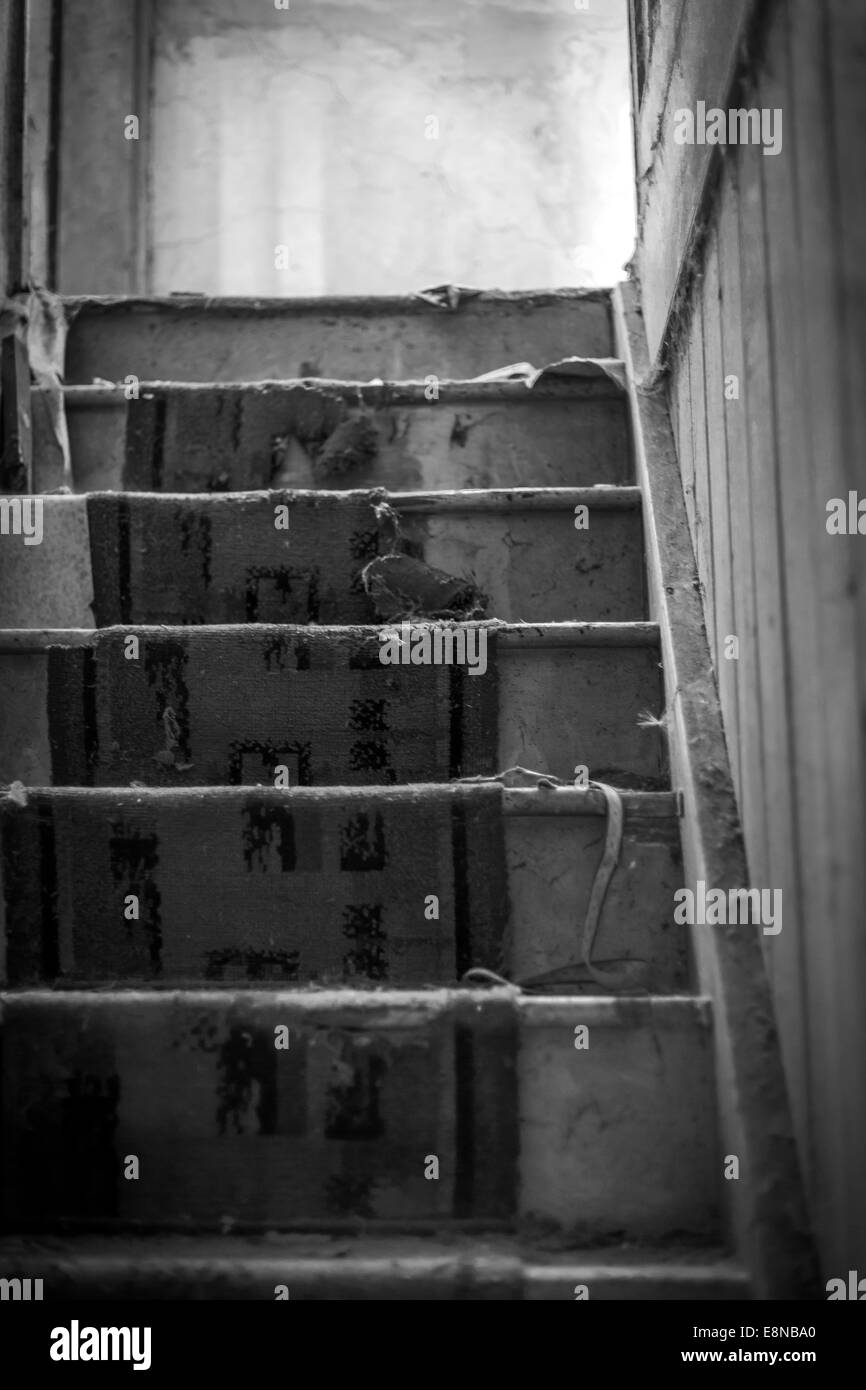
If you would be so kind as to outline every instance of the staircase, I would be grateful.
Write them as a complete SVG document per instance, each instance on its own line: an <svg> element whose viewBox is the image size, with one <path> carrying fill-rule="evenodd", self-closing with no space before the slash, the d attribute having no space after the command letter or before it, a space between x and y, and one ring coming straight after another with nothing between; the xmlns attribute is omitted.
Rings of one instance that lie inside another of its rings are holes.
<svg viewBox="0 0 866 1390"><path fill-rule="evenodd" d="M37 486L44 493L42 544L3 535L0 655L6 984L3 1000L2 1276L43 1278L46 1298L589 1299L745 1298L749 1282L727 1249L709 1001L694 994L686 930L673 924L674 892L682 882L678 797L669 785L658 628L648 621L640 488L635 487L628 414L605 293L484 294L449 310L414 299L354 301L71 300L64 397L77 493L51 494L63 478L49 413L34 391ZM464 639L485 666L382 660L382 637L404 621ZM617 789L624 829L588 966L582 948L583 927L609 833L609 794L586 781ZM585 359L533 382L495 376L497 367Z"/></svg>

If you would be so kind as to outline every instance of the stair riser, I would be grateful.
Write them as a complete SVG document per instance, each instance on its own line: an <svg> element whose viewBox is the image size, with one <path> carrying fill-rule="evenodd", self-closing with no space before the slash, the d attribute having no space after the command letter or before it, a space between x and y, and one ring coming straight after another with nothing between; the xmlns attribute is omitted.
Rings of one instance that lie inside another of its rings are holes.
<svg viewBox="0 0 866 1390"><path fill-rule="evenodd" d="M597 506L590 506L587 530L576 530L573 510L520 512L517 507L508 515L494 515L481 511L400 517L403 536L427 563L452 575L470 574L489 599L488 614L510 622L596 621L627 622L640 620L647 615L641 511Z"/></svg>
<svg viewBox="0 0 866 1390"><path fill-rule="evenodd" d="M576 1049L574 1025L581 1022L580 1007L541 1006L538 1015L526 1013L519 1067L521 1158L521 1213L526 1219L569 1231L577 1241L591 1242L601 1233L648 1240L686 1235L710 1235L718 1226L721 1166L718 1156L711 1032L684 1019L643 1018L641 1000L622 1001L616 1026L593 1026L591 1006L587 1005L588 1049ZM544 1020L542 1010L558 1016Z"/></svg>
<svg viewBox="0 0 866 1390"><path fill-rule="evenodd" d="M101 633L95 646L0 656L0 697L6 710L0 756L0 780L35 785L158 786L275 785L277 767L287 767L290 785L393 785L492 774L519 764L571 781L576 764L585 764L591 777L632 785L664 786L666 754L657 731L638 727L641 711L660 712L662 693L656 646L556 648L505 646L483 628L465 640L479 675L464 666L383 665L378 658L383 648L374 628L364 644L349 642L343 632L262 627L257 629L230 628L190 629L117 628ZM367 669L349 669L350 654L362 647L371 660ZM125 659L132 636L138 640L138 659ZM175 723L167 728L165 710L170 709Z"/></svg>
<svg viewBox="0 0 866 1390"><path fill-rule="evenodd" d="M468 999L450 1007L376 1007L371 1017L342 1002L299 1009L270 995L256 1002L220 997L205 1007L189 998L61 1001L45 1010L24 997L7 1002L4 1022L5 1212L21 1230L67 1219L98 1225L128 1222L218 1228L227 1221L255 1227L316 1221L509 1219L514 1211L516 1180L515 1018L510 1007L492 1001L479 1013ZM124 1180L123 1163L129 1153L139 1157L141 1180ZM439 1157L440 1180L424 1179L427 1154ZM289 1050L275 1049L275 1028L289 1028Z"/></svg>
<svg viewBox="0 0 866 1390"><path fill-rule="evenodd" d="M511 924L507 954L510 979L523 980L580 960L583 925L595 874L603 852L605 823L602 818L508 816L505 831ZM648 986L659 994L687 989L689 984L688 943L684 928L673 923L674 893L683 884L678 824L672 819L627 817L620 859L607 894L594 949L594 959L641 959L652 963ZM584 983L584 993L604 993L599 984Z"/></svg>
<svg viewBox="0 0 866 1390"><path fill-rule="evenodd" d="M0 626L92 626L93 583L96 588L96 618L99 626L121 621L180 623L307 622L374 622L374 606L352 582L365 561L348 554L344 567L319 584L316 607L310 606L302 577L290 572L316 560L316 520L304 518L287 493L266 496L192 500L160 499L159 506L130 498L126 509L115 499L91 499L117 537L126 515L126 599L118 562L107 560L85 498L44 498L42 545L26 547L18 536L5 539L0 558ZM588 530L576 530L571 509L452 512L401 516L402 544L428 564L455 576L471 578L487 599L487 616L509 621L638 621L645 613L641 518L637 508L590 506ZM293 593L287 598L274 578L254 579L259 570L287 570ZM275 531L275 507L288 504L289 533ZM363 530L373 535L378 528L371 509ZM331 509L322 513L321 530L326 535ZM387 554L391 542L383 537L377 549Z"/></svg>
<svg viewBox="0 0 866 1390"><path fill-rule="evenodd" d="M431 799L408 795L386 804L346 792L301 801L293 794L226 793L179 797L129 791L35 794L25 809L7 805L2 822L8 980L16 985L61 977L88 983L123 981L254 983L324 981L406 986L453 982L473 965L524 977L579 962L582 924L603 845L604 821L596 816L540 817L499 814L495 792L490 814L439 788L434 815ZM681 876L675 821L627 816L622 856L608 891L595 957L652 960L657 990L676 990L686 984L686 936L672 921L674 892ZM371 857L360 869L344 852L359 830L359 814L365 816Z"/></svg>
<svg viewBox="0 0 866 1390"><path fill-rule="evenodd" d="M716 1228L712 1078L703 1025L690 1007L680 1022L601 1021L591 1004L568 1006L557 1020L535 1025L510 999L467 997L438 1004L431 995L412 1005L392 994L359 1008L328 995L301 1007L287 997L54 996L8 997L4 1011L4 1209L22 1231L67 1221L101 1229L139 1223L152 1227L277 1228L306 1223L507 1221L517 1217L599 1237L619 1230L649 1239L677 1228L691 1235L713 1234ZM591 1031L588 1050L573 1049L574 1028L585 1018ZM275 1028L289 1027L290 1050L274 1049ZM129 1154L139 1158L139 1179L122 1176ZM439 1179L424 1179L432 1155L439 1159ZM517 1076L524 1090L518 1117Z"/></svg>
<svg viewBox="0 0 866 1390"><path fill-rule="evenodd" d="M311 376L360 380L475 376L500 366L527 360L539 367L570 355L605 357L613 353L608 296L601 293L579 297L536 296L533 301L486 298L469 301L456 314L421 303L398 303L384 312L372 303L274 306L255 302L186 301L174 304L97 307L78 307L67 342L66 380L88 384L95 378L122 381L131 372L142 380L223 381L282 379Z"/></svg>
<svg viewBox="0 0 866 1390"><path fill-rule="evenodd" d="M26 545L22 536L11 535L0 538L0 628L21 628L42 626L84 628L93 626L93 600L92 571L86 498L61 496L42 498L42 538L40 544Z"/></svg>
<svg viewBox="0 0 866 1390"><path fill-rule="evenodd" d="M338 422L335 393L323 413L309 404L319 396L300 385L187 391L180 388L157 392L143 387L141 400L126 402L120 393L95 403L77 401L73 392L66 399L73 474L77 491L116 490L182 492L231 491L272 487L385 487L394 491L439 488L626 484L632 480L624 400L615 388L569 388L570 398L545 396L542 387L520 395L478 388L473 397L451 401L444 388L439 401L377 406L372 416L378 442L376 458L340 474L314 471L312 451L296 441L274 466L274 439L309 429L322 416L326 435ZM45 412L35 411L37 456L53 447L50 434L43 439Z"/></svg>

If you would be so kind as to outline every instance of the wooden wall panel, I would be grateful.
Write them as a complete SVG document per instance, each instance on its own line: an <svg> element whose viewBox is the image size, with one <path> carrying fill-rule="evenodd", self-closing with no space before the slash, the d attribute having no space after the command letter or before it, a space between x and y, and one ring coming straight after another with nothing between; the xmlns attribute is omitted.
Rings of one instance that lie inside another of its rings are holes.
<svg viewBox="0 0 866 1390"><path fill-rule="evenodd" d="M754 10L754 0L671 0L660 7L658 27L649 62L637 124L638 207L642 230L635 256L651 360L659 361L677 291L687 264L699 209L717 147L701 144L678 144L675 139L676 112L703 100L708 108L725 104L739 50Z"/></svg>
<svg viewBox="0 0 866 1390"><path fill-rule="evenodd" d="M682 476L686 509L693 546L695 542L693 415L691 408L691 375L689 345L688 337L684 337L677 350L672 367L672 378L675 383L675 399L677 408L675 412L675 433Z"/></svg>
<svg viewBox="0 0 866 1390"><path fill-rule="evenodd" d="M866 1016L863 1007L866 971L866 896L863 883L863 845L866 841L863 772L866 733L863 723L866 689L860 640L866 575L864 538L823 536L819 547L820 627L824 681L823 725L830 808L828 827L832 871L824 881L824 901L831 907L822 943L814 945L813 965L824 981L822 1023L826 1040L827 1128L819 1131L819 1144L834 1186L823 1197L840 1252L859 1242L860 1262L866 1249L866 1217L862 1176L866 1166ZM866 395L859 372L866 329L862 263L852 263L863 236L863 176L862 131L848 123L862 117L866 72L866 4L861 0L822 0L818 27L812 8L797 0L794 38L798 76L806 83L817 67L804 48L808 41L819 58L819 82L811 81L808 100L798 103L798 156L809 163L800 180L803 216L809 223L809 351L824 354L820 377L827 398L823 409L810 411L822 433L812 458L822 512L829 497L846 496L849 488L863 489L863 456L856 453L865 425ZM823 215L823 246L816 241L816 193ZM820 399L813 384L809 402Z"/></svg>
<svg viewBox="0 0 866 1390"><path fill-rule="evenodd" d="M636 125L636 164L638 179L642 179L652 167L662 105L668 89L678 50L680 30L686 0L668 0L658 7L655 27L651 34L645 17L642 26L646 38L645 43L646 69L642 86L639 116Z"/></svg>
<svg viewBox="0 0 866 1390"><path fill-rule="evenodd" d="M862 1173L866 1155L851 1106L862 1108L864 1040L862 1022L850 1023L852 990L862 998L862 972L849 938L863 920L863 887L851 889L850 879L861 875L863 820L859 803L857 677L852 661L856 631L848 562L856 538L828 537L824 526L826 501L845 494L848 475L844 385L845 349L839 330L845 291L839 256L839 209L829 124L834 106L828 59L829 37L826 7L794 0L790 41L793 96L791 142L794 156L800 288L808 380L797 424L807 441L813 524L810 579L815 603L815 659L820 675L820 715L797 734L820 751L817 838L802 843L806 881L816 888L815 911L804 940L814 1115L810 1138L816 1176L814 1202L819 1228L828 1230L827 1243L842 1256L864 1225L863 1201L855 1192L857 1162ZM862 841L856 850L849 839L851 830Z"/></svg>
<svg viewBox="0 0 866 1390"><path fill-rule="evenodd" d="M759 147L728 147L716 187L700 208L709 234L692 248L688 282L681 275L672 294L691 288L659 348L668 361L670 403L725 725L753 886L783 889L783 932L764 939L800 1152L827 1279L866 1262L866 1033L866 727L866 537L828 536L826 502L853 489L866 494L866 211L856 134L866 122L866 0L767 0L759 48L751 54L752 86L732 89L737 104L783 110L783 150L767 157ZM638 264L652 262L658 229L644 221ZM740 637L740 661L726 663L721 644L727 631ZM724 399L724 377L739 380L739 399Z"/></svg>
<svg viewBox="0 0 866 1390"><path fill-rule="evenodd" d="M739 640L739 655L736 660L738 741L733 760L737 772L735 778L750 865L766 863L766 839L761 770L762 716L758 677L759 657L754 569L754 514L748 452L745 352L742 329L744 306L739 244L739 192L734 159L724 161L719 227L723 362L725 375L735 377L738 395L725 402L732 551L731 561L734 589L734 634ZM723 705L723 717L728 729L727 710Z"/></svg>
<svg viewBox="0 0 866 1390"><path fill-rule="evenodd" d="M700 296L697 296L690 324L689 351L692 426L692 466L694 493L694 519L695 547L705 604L705 618L710 651L715 650L715 612L713 604L714 587L711 544L712 526L708 472L707 430L706 425L707 404L706 400L703 323L703 308Z"/></svg>
<svg viewBox="0 0 866 1390"><path fill-rule="evenodd" d="M811 981L805 967L805 934L809 923L820 919L820 904L815 895L815 852L822 843L826 781L820 744L813 735L820 722L820 672L816 660L817 613L811 590L811 554L816 544L808 446L801 413L810 393L802 280L796 236L796 176L791 154L760 160L767 292L768 350L774 406L773 428L777 466L776 515L779 532L787 669L783 714L789 737L785 764L791 768L791 824L785 928L772 945L776 1006L787 1023L782 1039L795 1123L800 1134L807 1137L815 1121L810 1018ZM791 113L792 87L788 16L780 5L768 35L760 87L761 103ZM804 1177L814 1193L814 1170L810 1140L802 1144Z"/></svg>
<svg viewBox="0 0 866 1390"><path fill-rule="evenodd" d="M750 855L750 865L756 886L782 890L785 913L783 931L796 932L799 902L792 871L795 859L791 793L790 736L787 715L789 673L785 645L785 599L780 568L780 519L774 403L771 380L766 249L763 233L762 148L746 145L738 150L740 205L740 255L743 297L744 391L753 523L753 565L757 625L754 678L758 688L761 714L760 767L760 800L764 822L764 856ZM785 1008L777 937L764 936L765 953L779 1009ZM755 105L756 94L751 92L743 104Z"/></svg>
<svg viewBox="0 0 866 1390"><path fill-rule="evenodd" d="M736 661L725 655L725 638L734 634L734 579L731 554L730 483L728 470L725 383L726 375L722 337L720 268L717 227L713 227L707 247L703 290L704 378L703 388L706 405L707 462L710 520L709 536L713 574L713 593L708 605L713 609L714 630L711 648L722 705L727 711L726 740L730 749L736 747L738 723Z"/></svg>
<svg viewBox="0 0 866 1390"><path fill-rule="evenodd" d="M833 93L835 172L838 195L838 234L844 294L840 303L843 344L841 371L845 386L845 457L848 486L866 496L866 325L866 188L864 184L862 136L866 114L866 6L830 0L830 74ZM859 814L851 815L845 823L847 863L859 863L863 852L862 826L866 820L866 732L863 715L866 687L866 538L858 536L847 542L848 588L856 598L857 610L853 619L858 666L855 694L859 691L861 741L859 763L852 747L847 770L852 799L859 797ZM854 1036L858 1023L863 1036L863 992L856 986L866 975L866 909L861 884L856 875L846 874L843 884L845 907L843 949L854 965L838 1020L844 1037ZM854 1085L846 1092L845 1125L862 1154L866 1149L866 1046L861 1046L855 1061ZM857 1195L857 1170L851 1161L845 1171L846 1190L862 1248L866 1246L866 1214ZM864 1169L860 1166L860 1193Z"/></svg>

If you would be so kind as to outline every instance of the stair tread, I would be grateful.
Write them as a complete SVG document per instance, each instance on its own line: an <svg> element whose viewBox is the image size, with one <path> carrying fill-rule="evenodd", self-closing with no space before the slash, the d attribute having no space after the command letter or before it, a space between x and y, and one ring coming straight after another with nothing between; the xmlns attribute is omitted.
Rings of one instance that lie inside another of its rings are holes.
<svg viewBox="0 0 866 1390"><path fill-rule="evenodd" d="M407 580L429 605L431 587L443 596L432 611L486 614L490 620L600 621L642 620L646 614L641 505L637 489L598 488L545 491L537 489L393 494L377 489L250 489L237 492L87 492L39 497L44 544L4 548L1 562L0 627L17 626L25 615L35 627L109 625L120 622L202 624L218 622L369 623L398 610L390 557L396 553L419 572ZM524 556L544 550L547 565L526 565ZM375 559L369 594L358 576ZM579 504L587 513L572 515Z"/></svg>
<svg viewBox="0 0 866 1390"><path fill-rule="evenodd" d="M39 981L184 984L238 983L287 987L307 981L421 986L456 981L476 965L522 980L573 965L599 859L605 800L595 789L506 790L496 783L421 783L371 788L364 783L327 789L213 785L200 795L195 788L128 786L18 790L1 804L3 860L10 884L18 885L7 915L9 979L17 985ZM609 886L595 960L639 961L643 984L664 994L687 986L686 933L671 920L680 864L675 797L623 791L623 849ZM135 920L124 918L128 892L138 899ZM42 883L54 882L57 895L47 904ZM435 918L424 917L430 892L435 894ZM571 993L593 985L579 972Z"/></svg>
<svg viewBox="0 0 866 1390"><path fill-rule="evenodd" d="M564 289L520 292L488 291L462 294L457 312L412 293L398 296L277 298L188 295L141 297L109 296L71 296L62 300L69 324L65 380L83 382L125 374L176 376L331 377L448 374L472 376L527 358L539 367L572 354L609 356L613 348L610 290Z"/></svg>
<svg viewBox="0 0 866 1390"><path fill-rule="evenodd" d="M127 490L122 495L125 501L134 503L145 499L167 505L182 503L209 505L254 500L349 500L386 502L399 511L416 511L428 508L447 511L500 509L567 510L580 503L599 509L631 509L641 505L640 487L624 484L598 484L577 487L543 486L411 490L401 491L370 487L338 489L332 488L252 488L221 492L192 492ZM70 505L82 499L118 496L113 490L94 489L67 495L51 495L52 503Z"/></svg>
<svg viewBox="0 0 866 1390"><path fill-rule="evenodd" d="M434 402L429 395L429 384L422 379L407 377L396 379L364 379L305 376L224 381L216 379L204 381L169 378L148 378L137 383L137 390L144 395L148 393L204 395L210 392L241 392L253 395L316 391L344 397L354 403L360 398L369 403L396 404L415 402L434 404L443 400L486 399L525 401L580 398L587 395L622 396L622 388L613 376L625 367L619 359L608 357L586 357L578 360L585 366L571 375L553 373L538 380L530 387L524 378L436 377L437 396ZM69 383L62 386L63 395L70 405L102 407L113 402L124 404L129 400L128 389L121 381L106 381L87 383Z"/></svg>
<svg viewBox="0 0 866 1390"><path fill-rule="evenodd" d="M385 787L373 785L299 786L284 787L239 785L219 785L187 787L75 786L25 787L23 795L49 799L97 803L123 800L137 802L153 800L246 804L252 796L277 804L300 799L341 802L355 801L362 805L379 798L400 799L410 802L427 798L451 798L457 791L479 785L470 781L405 783ZM502 809L504 815L529 815L606 816L607 810L603 793L591 787L502 787ZM621 789L619 793L626 822L633 816L666 819L679 819L679 800L677 792ZM487 782L492 785L498 780L491 777Z"/></svg>
<svg viewBox="0 0 866 1390"><path fill-rule="evenodd" d="M74 1011L82 1005L97 1012L152 1010L160 1014L177 1002L192 1010L213 1007L223 1012L230 1009L233 996L247 1008L269 1011L285 1009L310 1018L343 1012L357 1016L369 1029L421 1027L427 1021L458 1006L463 1010L501 1009L506 1002L516 1010L522 1025L546 1027L577 1018L591 1026L629 1030L641 1026L706 1029L711 1023L711 1002L708 996L689 994L665 995L656 994L625 998L594 995L568 997L521 994L515 986L493 986L485 989L435 985L399 989L374 986L300 987L236 985L230 988L191 987L71 988L61 990L29 987L25 990L0 989L0 1009L11 1004L17 1014L24 1008Z"/></svg>
<svg viewBox="0 0 866 1390"><path fill-rule="evenodd" d="M332 482L351 471L356 483L397 488L545 483L554 484L633 483L621 365L612 358L579 359L579 376L544 375L528 389L529 377L489 380L447 373L431 378L429 361L414 375L301 376L236 381L164 379L140 372L134 396L122 382L68 385L64 388L74 477L87 488L219 491L279 483L303 487ZM40 410L33 409L41 476L52 477L58 445Z"/></svg>
<svg viewBox="0 0 866 1390"><path fill-rule="evenodd" d="M356 313L364 309L374 312L390 311L426 313L437 318L443 311L416 293L392 295L334 295L285 297L273 296L214 296L190 292L165 295L62 295L61 300L68 312L78 312L85 308L112 308L147 309L155 307L176 310L204 308L219 311L235 308L248 312L270 313L304 309L315 310L333 309ZM548 306L552 304L609 303L611 290L607 288L550 287L541 289L502 290L497 288L478 290L461 310L464 314L473 305L495 305L531 308Z"/></svg>
<svg viewBox="0 0 866 1390"><path fill-rule="evenodd" d="M478 1233L445 1230L429 1236L369 1233L336 1235L324 1232L205 1233L197 1235L174 1232L144 1232L134 1235L105 1232L83 1232L77 1235L17 1234L13 1231L0 1235L0 1257L7 1259L35 1250L47 1256L144 1260L163 1256L187 1259L281 1257L329 1260L357 1256L376 1260L449 1258L457 1254L477 1257L515 1255L552 1267L578 1263L605 1268L709 1268L737 1274L741 1268L736 1257L717 1244L613 1244L572 1246L559 1239L545 1243L520 1234Z"/></svg>
<svg viewBox="0 0 866 1390"><path fill-rule="evenodd" d="M673 1234L712 1243L719 1239L710 1004L706 998L539 1000L498 989L316 990L36 991L2 997L5 1114L21 1116L5 1152L5 1221L21 1230L118 1229L222 1230L335 1229L374 1220L392 1231L483 1221L494 1229L558 1229L575 1245L607 1238L659 1241ZM123 1182L119 1162L126 1153L140 1157L141 1181ZM442 1165L436 1182L424 1180L429 1154ZM61 1141L74 1156L67 1167L52 1158ZM573 1046L578 1025L587 1027L588 1049Z"/></svg>
<svg viewBox="0 0 866 1390"><path fill-rule="evenodd" d="M631 622L503 622L499 620L480 620L472 623L448 623L455 627L487 627L496 632L500 645L511 647L551 645L620 646L658 646L660 641L659 624L640 620ZM95 645L101 634L134 632L145 635L188 633L191 625L130 623L89 628L16 628L0 629L0 654L42 650L53 645L82 646ZM242 633L295 632L308 635L311 628L305 625L265 623L214 623L197 625L193 628L200 640L219 642L232 635ZM318 633L333 633L336 638L348 632L360 632L374 636L387 627L400 625L381 622L374 624L316 624L313 629ZM417 625L444 625L438 621L417 619Z"/></svg>
<svg viewBox="0 0 866 1390"><path fill-rule="evenodd" d="M459 1300L485 1295L504 1300L573 1300L578 1284L586 1285L590 1299L748 1299L749 1277L736 1258L718 1245L613 1245L561 1248L522 1237L459 1231L422 1235L290 1233L188 1235L139 1233L135 1235L9 1236L0 1241L0 1257L7 1277L29 1277L38 1268L46 1298L81 1295L82 1284L94 1298L274 1298L283 1285L290 1298L362 1298L441 1297Z"/></svg>

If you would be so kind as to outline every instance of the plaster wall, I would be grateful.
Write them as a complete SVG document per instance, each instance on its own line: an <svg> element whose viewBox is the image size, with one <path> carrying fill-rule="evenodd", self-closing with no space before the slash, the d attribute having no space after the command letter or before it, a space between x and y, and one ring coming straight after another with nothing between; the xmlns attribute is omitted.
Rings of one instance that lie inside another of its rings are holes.
<svg viewBox="0 0 866 1390"><path fill-rule="evenodd" d="M633 179L628 117L629 87L625 0L591 0L584 10L572 0L370 0L293 0L279 11L271 0L203 0L195 5L157 0L153 22L150 277L153 292L194 291L217 294L274 295L398 293L445 281L506 289L564 285L601 286L619 279L634 242Z"/></svg>

